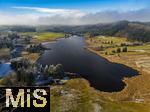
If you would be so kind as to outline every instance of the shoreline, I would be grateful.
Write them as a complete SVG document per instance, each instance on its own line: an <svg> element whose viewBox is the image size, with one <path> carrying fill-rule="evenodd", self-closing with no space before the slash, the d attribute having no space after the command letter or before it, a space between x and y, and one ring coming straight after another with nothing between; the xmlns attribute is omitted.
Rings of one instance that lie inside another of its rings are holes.
<svg viewBox="0 0 150 112"><path fill-rule="evenodd" d="M107 57L106 57L103 55L99 53L98 53L87 46L85 49L103 58L110 62L118 64L121 64L129 67L133 69L138 71L138 74L129 78L124 77L126 78L125 79L129 79L133 77L137 77L137 76L141 75L139 70L138 69L128 65L124 63L120 63L112 60ZM124 80L123 78L122 80L126 85L123 87L125 88L120 91L116 91L119 92L123 91L126 87L127 86L129 85L124 81ZM105 92L108 93L117 93L115 92ZM104 91L99 91L102 92Z"/></svg>
<svg viewBox="0 0 150 112"><path fill-rule="evenodd" d="M122 101L144 103L150 103L149 92L150 94L149 80L150 82L150 74L143 69L139 68L135 63L134 64L132 59L129 63L127 58L127 60L124 59L123 61L122 57L114 56L111 55L109 56L106 55L106 56L100 52L94 50L89 47L90 43L87 42L87 40L85 40L85 43L88 45L84 48L87 50L91 52L96 54L96 55L100 56L105 59L113 63L121 64L129 67L135 70L137 70L138 74L136 76L130 77L126 77L123 79L122 80L125 84L125 88L118 92L108 92L98 91L98 93L101 97L101 95L113 101ZM140 102L136 101L139 100L142 99L142 102L138 101Z"/></svg>
<svg viewBox="0 0 150 112"><path fill-rule="evenodd" d="M51 39L47 39L41 40L33 38L32 43L35 44L40 44L40 42L43 46L44 45L48 43L56 42L60 39L65 39L65 37L58 37ZM35 62L33 63L37 63L37 62L43 53L47 50L49 50L49 48L42 51L44 52L41 53L29 53L29 55L32 54L37 54L37 58L35 59L31 59L31 61Z"/></svg>
<svg viewBox="0 0 150 112"><path fill-rule="evenodd" d="M98 53L87 46L89 46L89 42L88 44L85 39L85 42L87 45L86 44L85 49L93 53L98 55L99 56L100 56L105 59L110 62L124 65L129 67L133 69L138 71L138 74L136 76L132 76L135 77L140 75L140 71L138 70L137 69L137 68L132 67L126 64L117 62L110 59L101 54L101 56L100 53ZM128 85L124 80L123 78L122 80L125 84L124 88L122 90L118 91L110 92L106 92L98 90L93 87L91 88L93 88L97 91L107 93L116 93L117 92L118 93L122 91L127 87L125 86L129 86ZM43 43L42 41L42 44L45 43L57 42L59 39L66 39L63 37L61 38L57 38L53 40L46 41L46 39ZM37 60L35 61L37 62L41 56L45 51L44 49L44 51L41 55L40 53L39 56ZM85 79L85 80L89 81L86 79ZM128 77L127 79L129 79ZM125 78L126 80L126 77ZM90 87L91 87L91 86L90 85Z"/></svg>
<svg viewBox="0 0 150 112"><path fill-rule="evenodd" d="M140 82L138 81L142 78L141 77L145 79L145 77L149 76L148 75L144 73L142 72L144 71L139 71L141 70L137 67L136 66L135 64L134 66L123 62L118 62L121 60L117 60L109 58L109 55L108 57L100 53L95 51L90 48L89 47L90 44L86 42L86 39L85 42L87 45L86 44L85 49L100 56L105 59L113 63L116 63L124 65L129 67L133 69L138 71L138 74L135 76L127 78L129 77L126 77L122 79L123 83L125 83L125 84L124 88L120 91L112 92L106 92L98 90L91 86L89 87L93 88L93 90L97 92L97 95L98 93L101 97L101 95L108 99L110 99L114 101L120 101L125 100L129 102L132 101L136 100L131 98L135 95L131 95L134 93L132 92L136 92L133 90L136 89L138 91L139 88L138 85L135 84L135 82L139 82L139 85L141 83L141 87L143 83L143 81L142 79L142 83ZM58 41L56 40L60 39L59 37L58 39L48 41L45 42L47 43L51 42L55 41L53 42ZM39 56L36 62L37 62L41 55L40 53ZM135 88L134 87L134 85L136 85ZM87 81L88 81L89 84L89 81L85 79ZM141 89L140 93L142 91ZM81 77L80 79L82 79ZM126 100L127 99L129 100ZM149 101L150 103L150 100Z"/></svg>
<svg viewBox="0 0 150 112"><path fill-rule="evenodd" d="M139 68L135 66L136 67L132 66L131 66L125 63L123 63L116 61L112 60L108 57L104 56L104 55L93 50L87 46L88 47L84 48L91 52L105 59L110 62L124 65L129 67L133 69L138 71L140 74L140 72ZM137 76L140 75L139 73Z"/></svg>
<svg viewBox="0 0 150 112"><path fill-rule="evenodd" d="M44 40L40 43L43 45L51 43L55 42L54 43L58 41L60 39L65 39L65 37L59 38L59 37L52 40L46 41L48 40ZM36 64L37 62L40 58L42 54L43 55L46 50L51 50L51 48L46 49L48 48L45 49L45 51L44 49L42 53L37 53L38 55L38 57L35 61Z"/></svg>

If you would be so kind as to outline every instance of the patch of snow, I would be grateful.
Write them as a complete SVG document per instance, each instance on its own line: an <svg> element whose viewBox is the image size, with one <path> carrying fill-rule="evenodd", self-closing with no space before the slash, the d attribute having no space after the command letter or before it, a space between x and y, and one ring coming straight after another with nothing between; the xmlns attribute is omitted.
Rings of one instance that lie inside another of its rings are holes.
<svg viewBox="0 0 150 112"><path fill-rule="evenodd" d="M144 102L144 99L135 99L136 104L137 103L141 103Z"/></svg>
<svg viewBox="0 0 150 112"><path fill-rule="evenodd" d="M101 108L102 109L100 105L95 103L93 105L94 109L93 112L101 112Z"/></svg>

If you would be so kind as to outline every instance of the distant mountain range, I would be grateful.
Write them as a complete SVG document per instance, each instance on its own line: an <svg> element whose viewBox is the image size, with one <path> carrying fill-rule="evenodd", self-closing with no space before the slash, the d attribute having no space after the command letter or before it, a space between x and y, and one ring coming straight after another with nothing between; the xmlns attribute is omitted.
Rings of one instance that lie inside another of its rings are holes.
<svg viewBox="0 0 150 112"><path fill-rule="evenodd" d="M125 37L129 39L130 40L136 40L145 42L149 42L150 40L150 22L143 23L141 22L136 22L120 21L120 22L105 24L88 25L80 26L46 26L12 26L0 26L0 31L9 31L26 32L43 31L60 32L64 32L71 33L69 32L76 33L88 33L92 36L103 35L110 36Z"/></svg>

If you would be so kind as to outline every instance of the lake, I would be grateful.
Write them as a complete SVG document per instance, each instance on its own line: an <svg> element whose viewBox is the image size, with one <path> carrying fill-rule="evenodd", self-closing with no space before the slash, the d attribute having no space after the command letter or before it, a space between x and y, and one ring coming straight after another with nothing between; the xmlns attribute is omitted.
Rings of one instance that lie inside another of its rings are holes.
<svg viewBox="0 0 150 112"><path fill-rule="evenodd" d="M113 63L85 49L86 45L86 44L83 37L75 36L71 36L73 37L60 39L58 41L44 44L46 47L51 48L51 50L47 50L43 53L38 61L40 63L44 65L48 65L53 64L55 65L60 63L63 65L66 72L78 73L79 74L90 82L90 85L96 89L107 92L110 92L119 91L123 89L125 85L123 81L122 83L122 79L125 77L131 77L137 75L138 73L137 71L130 68L124 65L120 64Z"/></svg>

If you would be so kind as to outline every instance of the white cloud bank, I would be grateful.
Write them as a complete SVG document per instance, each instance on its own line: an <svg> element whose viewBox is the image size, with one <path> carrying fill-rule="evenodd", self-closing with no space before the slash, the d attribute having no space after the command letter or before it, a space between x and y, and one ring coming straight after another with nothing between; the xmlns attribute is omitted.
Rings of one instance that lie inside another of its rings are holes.
<svg viewBox="0 0 150 112"><path fill-rule="evenodd" d="M68 9L53 9L47 8L29 7L12 7L18 10L27 10L33 12L31 13L19 14L15 14L0 12L0 25L82 25L89 24L106 23L113 22L122 20L137 21L146 22L150 22L150 9L144 9L133 11L124 12L110 11L106 11L94 13L89 13L78 10Z"/></svg>

